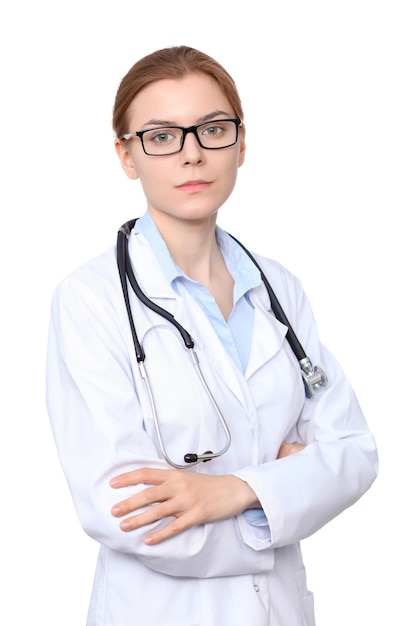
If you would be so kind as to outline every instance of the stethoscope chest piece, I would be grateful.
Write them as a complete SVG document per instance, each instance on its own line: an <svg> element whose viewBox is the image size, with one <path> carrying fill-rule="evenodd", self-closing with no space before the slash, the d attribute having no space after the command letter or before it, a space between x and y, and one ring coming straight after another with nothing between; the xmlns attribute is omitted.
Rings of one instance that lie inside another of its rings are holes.
<svg viewBox="0 0 417 626"><path fill-rule="evenodd" d="M311 398L315 395L315 391L321 387L326 385L328 381L327 377L323 369L318 366L313 367L309 358L306 357L300 361L301 371L303 381L305 390L305 394L307 398Z"/></svg>

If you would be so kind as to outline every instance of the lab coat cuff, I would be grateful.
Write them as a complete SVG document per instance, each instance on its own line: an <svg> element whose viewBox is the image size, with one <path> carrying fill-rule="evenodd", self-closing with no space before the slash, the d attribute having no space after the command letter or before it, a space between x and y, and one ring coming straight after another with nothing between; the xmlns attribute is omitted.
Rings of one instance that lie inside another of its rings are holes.
<svg viewBox="0 0 417 626"><path fill-rule="evenodd" d="M267 519L262 509L248 509L238 516L238 524L244 543L255 550L261 550L271 547L271 533Z"/></svg>

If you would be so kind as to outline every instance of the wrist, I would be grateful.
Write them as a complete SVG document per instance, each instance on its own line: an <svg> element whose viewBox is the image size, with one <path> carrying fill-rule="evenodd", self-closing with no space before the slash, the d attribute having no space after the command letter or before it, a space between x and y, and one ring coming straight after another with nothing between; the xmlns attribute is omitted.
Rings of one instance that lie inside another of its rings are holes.
<svg viewBox="0 0 417 626"><path fill-rule="evenodd" d="M262 508L260 503L256 494L247 482L231 474L230 477L233 481L233 489L238 498L238 502L239 514L248 509L258 508Z"/></svg>

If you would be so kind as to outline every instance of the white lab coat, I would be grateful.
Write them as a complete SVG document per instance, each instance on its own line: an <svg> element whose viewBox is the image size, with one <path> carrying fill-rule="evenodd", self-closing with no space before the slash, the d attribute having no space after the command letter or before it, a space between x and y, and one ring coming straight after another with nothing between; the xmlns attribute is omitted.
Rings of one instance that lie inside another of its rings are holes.
<svg viewBox="0 0 417 626"><path fill-rule="evenodd" d="M308 356L326 371L329 383L311 400L306 400L298 364L285 338L286 328L271 314L269 299L262 285L249 294L255 310L252 346L245 376L238 370L200 308L186 290L178 295L166 280L152 250L141 235L130 236L129 251L141 287L152 300L172 312L193 337L201 368L232 433L232 445L224 456L189 470L214 474L232 473L249 483L258 496L266 517L265 523L250 519L250 512L228 520L196 526L160 544L148 547L143 541L150 527L126 533L119 528L120 520L110 515L111 506L144 486L115 490L109 486L110 477L143 466L169 469L159 449L148 396L137 366L113 249L78 269L61 283L53 297L47 367L47 403L58 452L82 527L100 546L87 626L310 626L314 625L313 595L308 591L299 543L359 499L374 481L378 467L375 445L351 387L333 356L320 344L313 316L299 281L276 262L257 256ZM167 452L179 463L186 452L218 451L224 444L224 432L198 379L188 352L176 330L168 322L147 309L131 294L132 309L138 334L145 351L147 366ZM309 444L302 452L276 461L277 450L284 439ZM163 527L165 520L153 525Z"/></svg>

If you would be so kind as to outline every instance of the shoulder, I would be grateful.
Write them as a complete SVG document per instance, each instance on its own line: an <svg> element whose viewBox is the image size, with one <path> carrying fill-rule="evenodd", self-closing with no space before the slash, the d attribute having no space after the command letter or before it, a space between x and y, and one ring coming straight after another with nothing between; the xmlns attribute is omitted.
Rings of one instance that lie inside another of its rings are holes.
<svg viewBox="0 0 417 626"><path fill-rule="evenodd" d="M310 307L307 300L301 280L277 260L255 253L253 255L261 270L273 291L280 304L290 320L294 321L300 316L301 310L310 312Z"/></svg>
<svg viewBox="0 0 417 626"><path fill-rule="evenodd" d="M222 247L229 250L229 253L234 253L239 260L239 266L242 272L243 267L248 268L249 264L256 265L272 289L285 310L294 310L298 308L301 301L305 300L304 290L300 279L281 263L275 259L271 258L249 249L237 238L218 227L217 226L216 236ZM265 292L265 285L261 284L252 291L256 293L264 300Z"/></svg>
<svg viewBox="0 0 417 626"><path fill-rule="evenodd" d="M284 286L284 285L291 289L302 289L302 284L300 279L285 266L275 259L268 257L256 252L252 252L253 256L267 279L271 284L279 282Z"/></svg>
<svg viewBox="0 0 417 626"><path fill-rule="evenodd" d="M115 245L97 256L85 262L61 280L55 288L52 300L54 306L61 305L67 307L74 308L77 304L96 301L100 301L113 302L115 293L121 293L120 281L118 272Z"/></svg>

